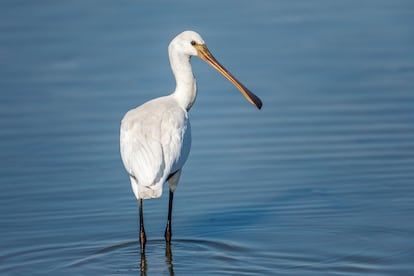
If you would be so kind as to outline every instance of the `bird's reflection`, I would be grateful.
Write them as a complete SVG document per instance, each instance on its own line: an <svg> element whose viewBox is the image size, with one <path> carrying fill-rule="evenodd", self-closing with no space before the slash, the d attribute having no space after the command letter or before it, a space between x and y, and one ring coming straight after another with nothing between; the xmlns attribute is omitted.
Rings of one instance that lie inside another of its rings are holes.
<svg viewBox="0 0 414 276"><path fill-rule="evenodd" d="M166 243L165 253L166 261L166 262L170 276L173 276L174 274L173 264L172 257L172 251L170 243ZM140 266L141 276L146 276L147 274L147 261L146 256L144 251L142 254L141 252Z"/></svg>
<svg viewBox="0 0 414 276"><path fill-rule="evenodd" d="M172 251L170 243L166 243L166 248L165 252L166 260L166 264L167 264L170 276L173 276L174 274L173 264L172 257Z"/></svg>
<svg viewBox="0 0 414 276"><path fill-rule="evenodd" d="M147 263L145 253L141 253L140 266L141 276L145 276L147 275L146 271L147 273Z"/></svg>

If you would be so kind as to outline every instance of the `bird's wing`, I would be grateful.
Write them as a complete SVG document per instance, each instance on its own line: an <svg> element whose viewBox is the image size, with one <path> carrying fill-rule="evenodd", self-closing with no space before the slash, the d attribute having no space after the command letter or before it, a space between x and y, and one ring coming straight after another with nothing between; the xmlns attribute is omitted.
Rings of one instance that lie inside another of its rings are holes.
<svg viewBox="0 0 414 276"><path fill-rule="evenodd" d="M137 179L138 183L145 186L162 185L166 180L172 169L183 165L189 153L182 154L183 141L189 139L185 139L188 126L188 119L186 111L176 106L159 101L158 104L151 102L127 113L122 122L121 129L121 156L128 173Z"/></svg>
<svg viewBox="0 0 414 276"><path fill-rule="evenodd" d="M144 120L137 119L133 120L126 120L132 116L126 116L122 122L121 129L120 143L121 147L121 154L124 165L129 174L135 178L141 185L149 186L160 179L164 166L162 147L156 133L156 129L150 128L148 123Z"/></svg>
<svg viewBox="0 0 414 276"><path fill-rule="evenodd" d="M165 112L163 118L161 125L162 133L161 142L163 149L166 168L167 168L166 173L171 174L182 168L188 157L191 145L191 130L187 112L179 107L174 107Z"/></svg>

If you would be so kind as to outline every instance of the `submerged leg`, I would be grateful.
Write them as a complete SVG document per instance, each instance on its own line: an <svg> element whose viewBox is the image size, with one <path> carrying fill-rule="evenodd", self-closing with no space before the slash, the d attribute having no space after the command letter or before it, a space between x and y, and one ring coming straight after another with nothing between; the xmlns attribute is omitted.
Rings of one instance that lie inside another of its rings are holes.
<svg viewBox="0 0 414 276"><path fill-rule="evenodd" d="M144 254L145 252L146 236L144 226L143 214L142 199L139 199L139 208L140 226L140 234L139 238L141 251L141 254Z"/></svg>
<svg viewBox="0 0 414 276"><path fill-rule="evenodd" d="M168 216L167 223L165 231L165 241L170 244L172 233L171 228L171 224L172 210L173 202L174 192L179 180L181 172L181 170L179 170L174 173L170 175L167 181L168 181L169 187L169 201Z"/></svg>
<svg viewBox="0 0 414 276"><path fill-rule="evenodd" d="M166 262L168 267L169 273L170 276L173 275L174 275L174 270L173 266L172 253L171 245L170 243L166 243L166 248L165 252L166 258Z"/></svg>

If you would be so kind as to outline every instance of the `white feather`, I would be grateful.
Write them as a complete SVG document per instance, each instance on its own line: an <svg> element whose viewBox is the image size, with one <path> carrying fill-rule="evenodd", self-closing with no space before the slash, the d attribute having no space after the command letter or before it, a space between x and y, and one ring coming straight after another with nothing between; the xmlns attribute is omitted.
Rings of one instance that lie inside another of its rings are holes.
<svg viewBox="0 0 414 276"><path fill-rule="evenodd" d="M137 199L142 198L142 199L160 197L162 193L162 186L170 175L182 168L189 154L191 143L191 131L187 111L178 105L175 99L171 95L152 100L128 112L122 120L120 138L121 154L123 162L131 178L131 184L135 195Z"/></svg>

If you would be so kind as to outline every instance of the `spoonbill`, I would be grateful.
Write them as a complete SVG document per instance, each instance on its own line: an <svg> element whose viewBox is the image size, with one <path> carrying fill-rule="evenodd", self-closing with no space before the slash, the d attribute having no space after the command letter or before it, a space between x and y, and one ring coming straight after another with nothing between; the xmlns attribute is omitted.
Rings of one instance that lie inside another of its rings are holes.
<svg viewBox="0 0 414 276"><path fill-rule="evenodd" d="M130 178L132 189L139 204L140 232L139 238L141 249L141 253L145 253L146 236L144 228L143 207L143 199L156 198L161 196L164 182L169 184L169 202L167 223L164 236L167 244L171 242L171 217L174 192L178 184L182 169L190 152L191 142L191 130L188 112L195 102L197 90L196 83L190 62L191 56L197 56L208 63L236 86L247 100L259 109L263 106L261 100L234 77L215 59L206 46L204 41L199 34L193 31L184 31L176 36L169 44L168 51L171 68L176 80L176 87L174 92L169 95L153 99L127 112L122 120L120 131L120 151L123 163Z"/></svg>

